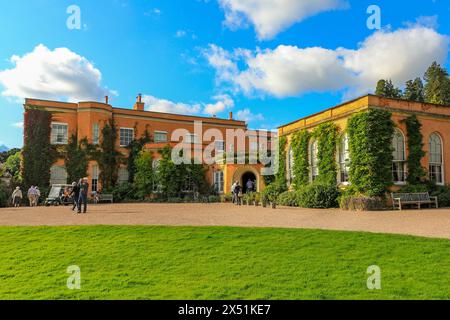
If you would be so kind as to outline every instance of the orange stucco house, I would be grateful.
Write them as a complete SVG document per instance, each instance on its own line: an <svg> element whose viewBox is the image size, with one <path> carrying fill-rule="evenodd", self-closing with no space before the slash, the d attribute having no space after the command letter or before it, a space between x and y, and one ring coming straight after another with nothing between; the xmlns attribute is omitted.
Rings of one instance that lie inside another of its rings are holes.
<svg viewBox="0 0 450 320"><path fill-rule="evenodd" d="M258 135L258 131L248 131L246 122L233 119L233 115L231 112L228 119L222 119L215 117L202 117L146 111L141 95L139 95L132 109L115 108L110 104L107 96L104 102L87 102L71 103L33 99L26 99L24 104L25 110L30 107L48 111L52 113L51 144L65 146L74 133L80 139L87 138L90 144L99 144L103 126L113 117L118 130L117 150L126 156L128 152L126 146L135 138L140 138L147 130L153 138L151 143L147 144L145 148L154 152L156 160L158 156L157 152L168 145L175 147L181 140L172 141L172 135L175 130L185 129L189 137L182 137L192 145L193 153L197 151L201 152L212 143L216 143L218 148L224 152L233 150L235 154L241 152L242 144L237 141L228 143L211 139L205 142L201 132L197 135L196 124L201 123L203 132L207 132L209 129L218 130L225 138L228 130L245 132L244 152L252 148L251 135ZM207 179L221 194L230 193L232 181L239 181L243 186L248 179L255 180L258 192L264 188L264 181L261 177L260 172L262 165L227 164L221 161L207 166ZM63 159L59 159L51 168L51 184L64 184L69 183ZM88 175L92 191L102 190L99 179L99 165L94 161L89 164ZM125 164L119 168L119 183L127 182L129 176ZM268 135L273 136L273 132Z"/></svg>

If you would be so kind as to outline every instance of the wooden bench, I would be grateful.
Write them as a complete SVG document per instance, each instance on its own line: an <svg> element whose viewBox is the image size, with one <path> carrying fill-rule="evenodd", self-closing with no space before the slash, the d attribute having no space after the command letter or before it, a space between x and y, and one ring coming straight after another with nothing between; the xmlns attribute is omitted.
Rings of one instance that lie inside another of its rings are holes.
<svg viewBox="0 0 450 320"><path fill-rule="evenodd" d="M417 205L420 210L422 204L431 204L438 208L438 201L437 197L430 197L429 192L423 193L393 193L391 194L393 205L394 210L398 209L401 210L404 205Z"/></svg>
<svg viewBox="0 0 450 320"><path fill-rule="evenodd" d="M94 204L97 204L103 202L109 202L113 203L113 194L99 194L96 196L94 196Z"/></svg>

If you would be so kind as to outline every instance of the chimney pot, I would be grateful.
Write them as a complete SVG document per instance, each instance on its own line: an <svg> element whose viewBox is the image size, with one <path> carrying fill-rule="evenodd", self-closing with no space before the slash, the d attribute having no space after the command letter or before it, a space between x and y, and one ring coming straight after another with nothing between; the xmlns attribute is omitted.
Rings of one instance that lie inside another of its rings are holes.
<svg viewBox="0 0 450 320"><path fill-rule="evenodd" d="M107 96L105 96L105 103L108 104L109 104L109 97Z"/></svg>
<svg viewBox="0 0 450 320"><path fill-rule="evenodd" d="M229 120L233 120L233 112L230 112L229 115Z"/></svg>
<svg viewBox="0 0 450 320"><path fill-rule="evenodd" d="M142 94L138 94L137 101L138 103L142 103Z"/></svg>

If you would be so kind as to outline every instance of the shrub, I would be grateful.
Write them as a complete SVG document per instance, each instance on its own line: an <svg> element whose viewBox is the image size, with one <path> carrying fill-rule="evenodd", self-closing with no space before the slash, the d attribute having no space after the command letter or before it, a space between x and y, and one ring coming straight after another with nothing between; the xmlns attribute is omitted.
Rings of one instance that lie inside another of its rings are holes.
<svg viewBox="0 0 450 320"><path fill-rule="evenodd" d="M381 197L376 197L358 196L347 194L349 195L344 195L339 198L339 202L340 208L344 210L361 211L378 211L386 209L386 200Z"/></svg>
<svg viewBox="0 0 450 320"><path fill-rule="evenodd" d="M429 195L433 196L437 196L438 198L438 202L440 207L449 207L450 205L450 185L448 185L444 187L438 187L437 190L434 191Z"/></svg>
<svg viewBox="0 0 450 320"><path fill-rule="evenodd" d="M7 207L8 205L9 198L9 194L6 187L0 181L0 207Z"/></svg>
<svg viewBox="0 0 450 320"><path fill-rule="evenodd" d="M114 202L120 203L121 202L125 202L138 200L142 200L137 196L137 192L135 187L133 184L127 183L123 183L112 189L112 193L114 198ZM109 193L107 192L105 191L105 193Z"/></svg>
<svg viewBox="0 0 450 320"><path fill-rule="evenodd" d="M298 206L305 208L334 208L338 207L338 198L340 194L339 189L335 186L328 185L316 183L311 184L302 188L298 191Z"/></svg>
<svg viewBox="0 0 450 320"><path fill-rule="evenodd" d="M281 193L278 197L278 204L284 206L298 207L299 205L299 201L298 192L287 191L283 193Z"/></svg>
<svg viewBox="0 0 450 320"><path fill-rule="evenodd" d="M281 182L276 181L266 187L262 193L262 197L271 202L275 202L278 200L278 196L282 193L286 191L286 186Z"/></svg>
<svg viewBox="0 0 450 320"><path fill-rule="evenodd" d="M220 196L219 196L211 195L213 196L209 196L208 199L209 203L220 203L221 201Z"/></svg>
<svg viewBox="0 0 450 320"><path fill-rule="evenodd" d="M169 203L175 203L173 204L181 203L183 200L181 198L177 197L169 197L167 201Z"/></svg>

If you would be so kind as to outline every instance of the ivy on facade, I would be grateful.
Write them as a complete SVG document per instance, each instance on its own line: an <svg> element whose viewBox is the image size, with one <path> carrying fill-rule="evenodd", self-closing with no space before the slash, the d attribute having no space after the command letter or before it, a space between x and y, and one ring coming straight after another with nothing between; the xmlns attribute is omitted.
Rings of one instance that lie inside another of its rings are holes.
<svg viewBox="0 0 450 320"><path fill-rule="evenodd" d="M287 185L287 181L286 177L287 173L286 168L287 154L286 150L287 142L287 137L283 136L279 138L279 142L278 153L275 160L275 165L278 165L278 172L276 175L276 182L281 186L285 186Z"/></svg>
<svg viewBox="0 0 450 320"><path fill-rule="evenodd" d="M77 182L81 178L88 176L88 168L90 157L94 150L94 146L89 143L87 138L84 138L78 141L77 135L72 135L69 140L69 142L65 149L64 158L69 182Z"/></svg>
<svg viewBox="0 0 450 320"><path fill-rule="evenodd" d="M300 130L302 131L295 132L292 136L291 144L293 160L293 178L292 182L295 189L297 189L308 184L309 182L309 171L308 150L310 137L310 133L306 130Z"/></svg>
<svg viewBox="0 0 450 320"><path fill-rule="evenodd" d="M127 168L129 175L129 181L131 184L134 180L135 175L137 171L136 160L146 144L147 144L152 141L151 140L150 134L147 129L142 136L141 138L137 139L135 138L130 144L127 148L129 152L127 160ZM137 130L135 127L135 132L137 132Z"/></svg>
<svg viewBox="0 0 450 320"><path fill-rule="evenodd" d="M114 119L110 119L105 125L102 130L102 138L100 142L100 149L95 151L93 155L93 159L97 161L100 170L100 174L99 176L101 184L104 190L110 190L116 186L118 178L118 169L122 156L122 154L116 149L116 145L118 136L117 129Z"/></svg>
<svg viewBox="0 0 450 320"><path fill-rule="evenodd" d="M319 175L317 179L317 183L321 183L327 185L335 186L337 183L337 176L336 153L337 140L338 136L338 128L335 124L331 122L327 122L320 125L314 130L313 135L317 139L318 143L318 165Z"/></svg>
<svg viewBox="0 0 450 320"><path fill-rule="evenodd" d="M392 140L394 132L394 123L391 118L391 113L384 110L376 110L372 109L370 110L361 112L354 115L350 118L348 124L349 144L351 163L349 175L352 190L356 193L372 197L384 195L387 189L392 183L392 163L393 157Z"/></svg>
<svg viewBox="0 0 450 320"><path fill-rule="evenodd" d="M55 147L51 145L51 123L52 115L49 111L35 109L28 107L25 112L24 121L24 146L22 154L22 174L24 186L28 187L32 185L37 185L42 188L48 188L50 183L50 171L51 167L57 158L57 151Z"/></svg>
<svg viewBox="0 0 450 320"><path fill-rule="evenodd" d="M415 115L412 115L404 120L406 127L407 131L408 149L409 151L407 160L408 170L407 182L412 185L417 185L423 183L426 177L426 170L422 167L421 160L426 154L424 150L423 136L421 132L422 125Z"/></svg>

